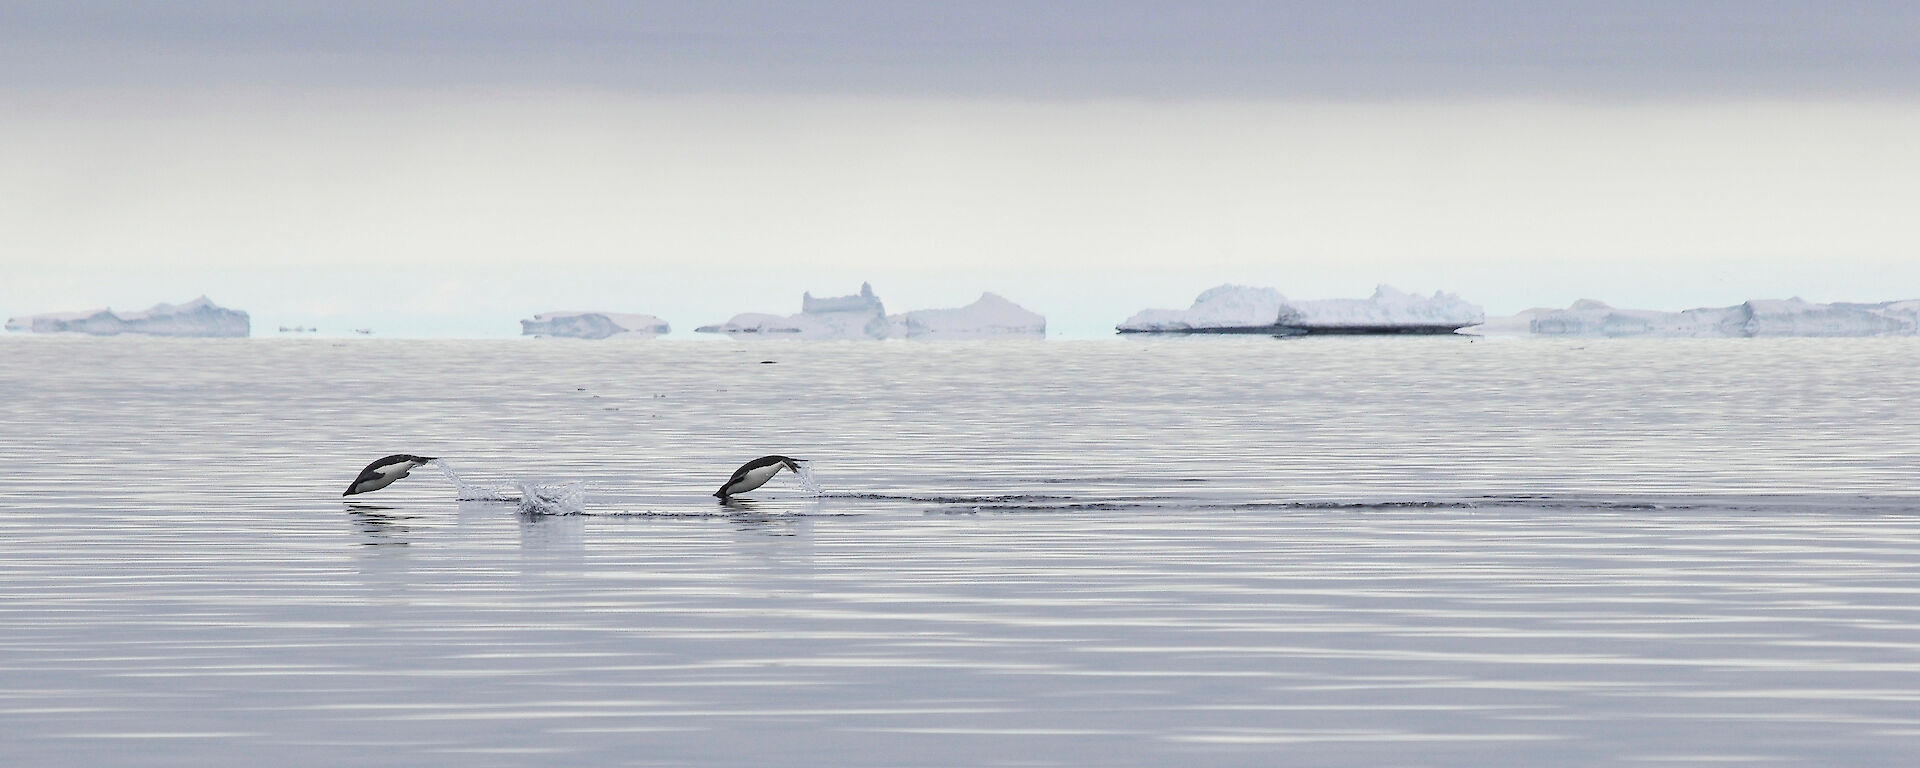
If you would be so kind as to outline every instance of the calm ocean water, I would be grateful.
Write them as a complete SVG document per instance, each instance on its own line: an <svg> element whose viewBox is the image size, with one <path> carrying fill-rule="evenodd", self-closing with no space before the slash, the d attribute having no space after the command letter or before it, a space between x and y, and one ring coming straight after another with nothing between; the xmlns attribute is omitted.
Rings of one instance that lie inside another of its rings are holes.
<svg viewBox="0 0 1920 768"><path fill-rule="evenodd" d="M1012 343L188 341L0 337L0 764L28 766L384 765L1045 766L1112 765L1604 765L1718 762L1886 766L1920 757L1920 340L1473 341L1465 338L1187 339ZM367 461L396 451L436 456L476 483L587 483L582 515L523 514L514 503L461 502L432 468L349 504L338 494ZM825 495L808 495L786 474L733 508L708 496L738 463L768 452L808 458Z"/></svg>

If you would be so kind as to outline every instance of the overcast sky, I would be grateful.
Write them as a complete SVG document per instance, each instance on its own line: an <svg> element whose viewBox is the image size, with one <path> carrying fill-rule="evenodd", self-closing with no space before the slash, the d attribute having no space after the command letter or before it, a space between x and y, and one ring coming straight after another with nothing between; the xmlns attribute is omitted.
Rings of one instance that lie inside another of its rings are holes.
<svg viewBox="0 0 1920 768"><path fill-rule="evenodd" d="M963 303L994 289L1088 336L1144 306L1184 306L1198 290L1225 280L1270 285L1301 299L1364 294L1375 283L1455 290L1499 313L1583 297L1672 309L1769 295L1868 300L1920 297L1920 184L1920 4L1900 2L700 2L0 2L0 314L179 301L204 292L269 324L384 325L397 334L503 335L529 313L570 307L656 313L686 329L743 311L795 311L800 292L846 293L867 278L895 310Z"/></svg>
<svg viewBox="0 0 1920 768"><path fill-rule="evenodd" d="M1912 96L1920 85L1920 5L1896 0L1707 0L1497 0L1280 2L1239 0L973 0L969 2L428 2L335 0L120 2L10 0L0 5L1 77L23 87L267 85L601 88L641 92L868 93L915 96L1354 98L1449 98L1466 96L1755 97Z"/></svg>

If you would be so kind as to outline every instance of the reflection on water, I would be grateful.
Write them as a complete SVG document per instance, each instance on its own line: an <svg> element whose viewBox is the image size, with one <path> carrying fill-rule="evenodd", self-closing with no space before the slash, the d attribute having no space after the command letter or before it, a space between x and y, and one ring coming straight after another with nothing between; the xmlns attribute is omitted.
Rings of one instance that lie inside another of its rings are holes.
<svg viewBox="0 0 1920 768"><path fill-rule="evenodd" d="M1833 343L1458 344L1449 339L1008 345L793 345L770 367L751 346L374 342L384 355L303 342L136 343L6 338L0 407L0 449L0 745L17 765L924 765L1534 765L1733 762L1814 765L1906 765L1920 744L1920 501L1911 486L1920 422L1912 342ZM546 487L591 483L584 515L522 514L514 502L459 502L446 479L416 473L360 505L338 502L338 486L370 457L401 451L453 457L463 471ZM744 458L776 452L813 458L825 497L785 476L727 506L707 495ZM393 386L431 393L408 409L372 414L360 406Z"/></svg>
<svg viewBox="0 0 1920 768"><path fill-rule="evenodd" d="M585 522L577 516L531 513L522 511L518 514L519 524L519 539L522 550L546 552L583 550L585 546Z"/></svg>
<svg viewBox="0 0 1920 768"><path fill-rule="evenodd" d="M356 530L362 534L362 545L406 545L409 529L405 523L407 516L386 514L388 508L349 504L347 511L348 516L353 522Z"/></svg>
<svg viewBox="0 0 1920 768"><path fill-rule="evenodd" d="M736 530L742 533L760 536L785 537L803 536L810 528L810 522L807 518L764 516L745 514L732 519Z"/></svg>

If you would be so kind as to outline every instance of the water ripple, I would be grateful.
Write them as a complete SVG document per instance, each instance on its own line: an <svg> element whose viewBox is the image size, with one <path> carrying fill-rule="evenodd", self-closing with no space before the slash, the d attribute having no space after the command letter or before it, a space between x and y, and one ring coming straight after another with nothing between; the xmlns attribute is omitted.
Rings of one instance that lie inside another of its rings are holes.
<svg viewBox="0 0 1920 768"><path fill-rule="evenodd" d="M1539 765L1697 762L1900 766L1920 750L1920 502L1911 483L1920 413L1906 393L1920 391L1912 341L1486 345L1424 340L1018 345L793 345L775 367L741 344L140 342L4 338L0 429L0 470L0 737L11 765L682 764L719 765ZM400 451L450 457L466 473L547 488L586 483L578 514L524 514L515 502L459 502L445 479L426 472L348 506L337 492L367 458ZM706 495L740 460L772 451L812 460L821 495L782 478L734 507ZM405 408L366 408L396 386L424 394Z"/></svg>

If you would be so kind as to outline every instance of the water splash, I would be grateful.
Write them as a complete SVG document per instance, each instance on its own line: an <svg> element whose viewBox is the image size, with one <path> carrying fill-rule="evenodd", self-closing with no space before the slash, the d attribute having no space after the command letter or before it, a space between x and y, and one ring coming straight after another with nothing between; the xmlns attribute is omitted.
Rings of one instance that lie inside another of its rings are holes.
<svg viewBox="0 0 1920 768"><path fill-rule="evenodd" d="M440 469L447 478L455 487L457 501L517 501L521 497L513 495L506 488L481 486L465 482L443 459L436 459L429 463Z"/></svg>
<svg viewBox="0 0 1920 768"><path fill-rule="evenodd" d="M485 486L467 482L454 471L444 460L436 459L431 463L439 468L455 488L455 498L459 501L516 502L522 512L537 514L570 515L584 513L586 494L584 481L561 484L536 484L516 481L510 486Z"/></svg>
<svg viewBox="0 0 1920 768"><path fill-rule="evenodd" d="M516 483L521 495L518 501L520 511L527 514L566 515L581 514L585 512L585 481L576 482L559 485L542 485L523 483Z"/></svg>
<svg viewBox="0 0 1920 768"><path fill-rule="evenodd" d="M824 489L818 482L813 475L810 462L797 462L798 468L795 472L796 478L802 489L812 496L817 497L825 495Z"/></svg>

